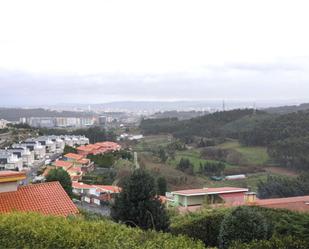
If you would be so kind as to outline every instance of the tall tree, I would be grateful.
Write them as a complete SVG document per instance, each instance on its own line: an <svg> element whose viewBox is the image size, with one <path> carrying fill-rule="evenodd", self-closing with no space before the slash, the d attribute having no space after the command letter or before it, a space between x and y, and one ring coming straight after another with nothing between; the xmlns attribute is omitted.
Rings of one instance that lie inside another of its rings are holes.
<svg viewBox="0 0 309 249"><path fill-rule="evenodd" d="M157 180L157 194L160 195L165 195L165 194L167 190L167 183L165 177L159 177Z"/></svg>
<svg viewBox="0 0 309 249"><path fill-rule="evenodd" d="M114 220L119 222L119 221L131 226L137 226L143 229L152 229L166 231L169 226L169 218L163 205L156 196L156 191L154 178L148 173L141 169L134 171L130 177L125 180L122 191L116 198L113 206L111 215Z"/></svg>
<svg viewBox="0 0 309 249"><path fill-rule="evenodd" d="M66 171L61 168L57 168L59 169L51 169L46 177L46 181L48 182L55 181L59 181L59 182L62 186L66 192L69 196L72 196L72 183L71 179L69 175Z"/></svg>

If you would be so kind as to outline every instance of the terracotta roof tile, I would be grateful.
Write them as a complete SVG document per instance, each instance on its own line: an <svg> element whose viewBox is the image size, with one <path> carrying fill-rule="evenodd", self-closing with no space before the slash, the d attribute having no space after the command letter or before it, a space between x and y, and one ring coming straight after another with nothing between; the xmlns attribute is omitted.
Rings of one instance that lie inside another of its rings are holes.
<svg viewBox="0 0 309 249"><path fill-rule="evenodd" d="M8 182L22 180L26 178L26 176L24 172L10 171L0 171L0 182Z"/></svg>
<svg viewBox="0 0 309 249"><path fill-rule="evenodd" d="M66 170L72 167L73 165L73 163L68 161L58 160L56 161L55 162L55 166L58 167L64 168Z"/></svg>
<svg viewBox="0 0 309 249"><path fill-rule="evenodd" d="M78 210L72 201L62 187L59 182L50 182L46 183L36 184L20 187L17 191L0 193L0 213L5 213L14 211L31 212L38 212L46 215L67 216L71 214L77 214Z"/></svg>
<svg viewBox="0 0 309 249"><path fill-rule="evenodd" d="M83 156L78 154L72 153L67 153L69 154L65 154L64 157L76 160L80 160L84 157Z"/></svg>

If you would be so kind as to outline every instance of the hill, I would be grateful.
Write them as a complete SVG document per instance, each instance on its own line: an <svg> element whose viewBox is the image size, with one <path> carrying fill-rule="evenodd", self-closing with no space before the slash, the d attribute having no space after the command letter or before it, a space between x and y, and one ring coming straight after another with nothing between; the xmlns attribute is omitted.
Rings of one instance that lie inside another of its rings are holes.
<svg viewBox="0 0 309 249"><path fill-rule="evenodd" d="M65 111L61 112L48 110L40 108L31 109L17 108L0 108L0 118L10 121L19 121L20 118L25 117L83 117L91 115L94 115L91 113L81 112Z"/></svg>

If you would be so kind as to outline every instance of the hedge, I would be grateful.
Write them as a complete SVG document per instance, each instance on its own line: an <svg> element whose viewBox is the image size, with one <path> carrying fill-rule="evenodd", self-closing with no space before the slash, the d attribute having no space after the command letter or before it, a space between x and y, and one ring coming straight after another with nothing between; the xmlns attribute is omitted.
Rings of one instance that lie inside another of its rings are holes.
<svg viewBox="0 0 309 249"><path fill-rule="evenodd" d="M45 249L43 248L58 249L64 248L67 249L119 249L149 249L162 248L171 249L175 248L180 249L194 248L199 249L205 248L202 242L194 241L184 236L174 236L170 234L157 233L152 231L144 232L136 228L130 228L123 225L117 224L107 220L93 221L88 221L81 218L67 218L48 216L32 213L13 213L9 214L4 214L0 215L0 248Z"/></svg>
<svg viewBox="0 0 309 249"><path fill-rule="evenodd" d="M236 242L228 249L308 249L309 247L309 243L305 241L291 236L286 236L288 237L274 237L269 240L254 241L250 243L246 244L240 243L241 242Z"/></svg>
<svg viewBox="0 0 309 249"><path fill-rule="evenodd" d="M201 212L197 213L190 213L186 215L182 216L175 217L172 221L170 228L171 233L177 235L186 235L189 237L203 241L206 246L218 246L218 238L220 230L220 225L224 218L227 213L231 212L231 209L206 209Z"/></svg>

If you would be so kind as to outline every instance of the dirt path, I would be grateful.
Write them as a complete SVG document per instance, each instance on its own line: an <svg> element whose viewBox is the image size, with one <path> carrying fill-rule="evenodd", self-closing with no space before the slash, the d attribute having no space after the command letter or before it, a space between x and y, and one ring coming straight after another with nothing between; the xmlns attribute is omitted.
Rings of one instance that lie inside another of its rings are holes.
<svg viewBox="0 0 309 249"><path fill-rule="evenodd" d="M278 167L267 167L265 168L264 168L266 172L277 174L288 176L297 176L300 175L296 172L292 170L284 168Z"/></svg>

